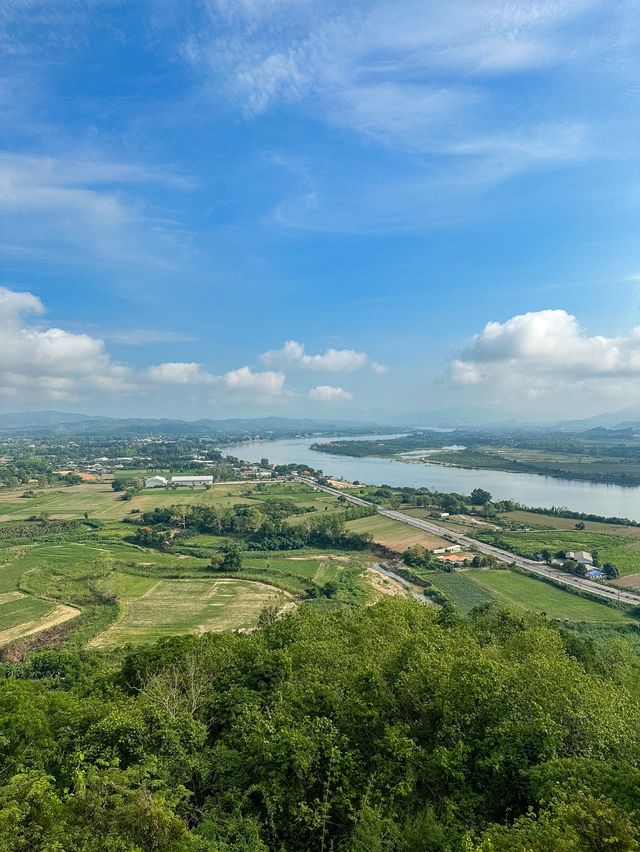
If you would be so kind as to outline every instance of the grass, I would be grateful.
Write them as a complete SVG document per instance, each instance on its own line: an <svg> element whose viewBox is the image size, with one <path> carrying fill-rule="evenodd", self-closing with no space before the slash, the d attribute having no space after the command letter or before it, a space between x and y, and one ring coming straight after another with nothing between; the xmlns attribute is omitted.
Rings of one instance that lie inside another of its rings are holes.
<svg viewBox="0 0 640 852"><path fill-rule="evenodd" d="M123 597L123 616L106 631L91 642L92 646L111 647L131 643L147 643L169 635L215 631L255 627L261 610L268 604L284 604L286 597L282 592L265 585L232 579L211 580L158 580L141 595L139 587Z"/></svg>
<svg viewBox="0 0 640 852"><path fill-rule="evenodd" d="M562 518L551 515L519 510L502 514L499 519L519 524L523 524L535 527L556 530L564 530L575 531L575 524L580 520L576 518ZM584 521L586 532L616 533L631 538L640 538L640 527L634 527L622 525L610 524L598 521Z"/></svg>
<svg viewBox="0 0 640 852"><path fill-rule="evenodd" d="M357 560L312 549L281 553L246 553L244 569L234 578L211 574L208 558L202 558L228 540L224 537L199 535L184 540L178 553L166 553L142 548L123 541L136 529L122 520L158 505L196 503L225 507L240 503L255 505L283 499L324 512L340 508L334 498L299 483L218 485L210 489L151 490L139 492L132 500L122 501L106 482L68 487L54 487L38 490L36 498L22 498L24 488L2 491L0 515L14 522L45 511L52 519L82 519L85 513L102 523L98 529L79 527L72 540L52 535L18 544L9 540L0 542L0 642L10 641L74 616L73 628L62 641L80 648L100 634L99 644L146 641L173 633L254 627L263 604L271 600L283 601L293 594L303 596L313 585L321 586L332 579L340 584L339 598L354 602L365 587L362 575L368 554L358 554ZM181 590L192 589L186 602Z"/></svg>
<svg viewBox="0 0 640 852"><path fill-rule="evenodd" d="M14 591L0 594L0 647L4 645L78 617L80 613L78 609Z"/></svg>
<svg viewBox="0 0 640 852"><path fill-rule="evenodd" d="M194 504L227 507L242 503L252 504L277 500L288 500L299 506L318 510L335 509L338 505L331 495L315 491L302 483L280 483L272 485L262 485L250 482L239 484L218 483L209 489L199 488L180 488L176 490L146 489L139 492L129 500L124 501L121 494L113 491L109 482L99 482L67 487L55 486L36 490L36 496L32 498L21 497L26 487L2 490L0 500L0 520L20 520L44 512L57 519L80 519L87 512L91 519L105 521L120 521L133 514L175 504Z"/></svg>
<svg viewBox="0 0 640 852"><path fill-rule="evenodd" d="M510 606L519 609L526 609L545 614L551 618L582 622L621 624L633 621L622 610L589 600L536 579L507 570L484 570L465 574L468 578L490 594L500 599Z"/></svg>
<svg viewBox="0 0 640 852"><path fill-rule="evenodd" d="M53 605L50 601L41 600L32 596L17 592L0 595L0 632L21 623L40 619L50 611Z"/></svg>
<svg viewBox="0 0 640 852"><path fill-rule="evenodd" d="M453 573L429 572L420 575L428 580L436 590L443 592L447 599L452 603L457 606L459 610L465 614L469 613L474 607L495 601L495 595L490 591L474 581L468 573L457 572Z"/></svg>
<svg viewBox="0 0 640 852"><path fill-rule="evenodd" d="M346 527L358 533L370 533L373 537L374 541L392 550L402 552L412 545L419 544L429 549L447 546L448 542L441 538L398 521L380 515L376 515L347 522Z"/></svg>
<svg viewBox="0 0 640 852"><path fill-rule="evenodd" d="M484 541L501 542L511 550L525 556L533 557L536 552L547 549L554 553L559 551L574 550L597 551L600 561L614 563L618 568L621 575L628 575L640 572L640 537L636 535L628 535L622 532L594 532L570 530L532 530L525 531L503 531L494 535L482 533L477 534Z"/></svg>

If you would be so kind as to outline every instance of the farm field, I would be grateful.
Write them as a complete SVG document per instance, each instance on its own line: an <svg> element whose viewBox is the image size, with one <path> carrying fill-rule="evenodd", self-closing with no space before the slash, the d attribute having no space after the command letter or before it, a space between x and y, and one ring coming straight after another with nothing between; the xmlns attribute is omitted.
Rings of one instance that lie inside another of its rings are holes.
<svg viewBox="0 0 640 852"><path fill-rule="evenodd" d="M574 550L597 551L601 562L610 562L617 566L621 575L640 573L640 537L633 534L629 535L622 531L627 528L620 528L621 532L593 532L570 530L541 530L513 531L505 530L493 535L489 533L476 533L479 539L496 544L500 542L521 555L532 557L541 550L547 549L554 553L559 551Z"/></svg>
<svg viewBox="0 0 640 852"><path fill-rule="evenodd" d="M169 635L252 628L256 626L260 612L264 606L271 604L284 605L290 598L285 592L262 584L232 579L210 580L157 580L147 589L143 585L123 584L127 594L123 598L123 617L89 643L94 647L112 647L129 643L148 643Z"/></svg>
<svg viewBox="0 0 640 852"><path fill-rule="evenodd" d="M0 646L17 639L56 625L79 615L79 610L72 607L61 605L15 591L0 594Z"/></svg>
<svg viewBox="0 0 640 852"><path fill-rule="evenodd" d="M631 623L632 619L621 610L592 601L530 577L507 570L496 570L490 569L466 573L469 579L510 606L520 609L526 609L547 614L550 618L565 619L577 622L612 623Z"/></svg>
<svg viewBox="0 0 640 852"><path fill-rule="evenodd" d="M493 593L474 581L468 572L456 572L452 573L430 572L425 572L420 575L430 582L435 589L441 591L462 613L467 614L475 607L492 602L496 597Z"/></svg>
<svg viewBox="0 0 640 852"><path fill-rule="evenodd" d="M123 641L148 641L166 635L197 630L220 630L254 626L264 602L290 600L293 595L306 597L308 590L321 589L328 583L337 583L339 600L366 600L371 591L364 578L368 552L347 555L308 548L280 553L245 552L242 569L232 577L211 574L210 558L235 536L197 535L180 540L175 550L166 552L125 542L137 528L123 521L126 517L157 506L193 503L225 508L240 503L259 506L265 503L286 501L318 511L341 510L334 498L299 483L271 484L219 484L210 489L144 490L124 502L108 483L40 489L36 498L22 498L25 488L2 491L1 508L6 520L0 542L0 645L80 615L79 625L61 635L75 647L109 634L97 644L109 648ZM201 590L219 588L219 583L231 584L228 591L206 596ZM187 604L177 592L185 587L198 591ZM124 617L114 624L118 609L116 602L125 609ZM78 522L75 526L61 526L68 521ZM1 596L8 595L4 611ZM86 512L90 522L83 526Z"/></svg>
<svg viewBox="0 0 640 852"><path fill-rule="evenodd" d="M499 518L515 523L529 525L533 527L542 527L549 529L575 531L575 525L579 519L575 518L560 518L553 515L548 515L518 510L511 512L503 513ZM640 527L635 527L605 523L597 521L584 521L585 527L585 532L595 532L619 534L631 538L640 538Z"/></svg>
<svg viewBox="0 0 640 852"><path fill-rule="evenodd" d="M429 549L447 546L448 542L437 536L380 515L376 515L347 522L346 527L358 533L370 533L373 537L374 541L392 550L401 552L414 545L419 544Z"/></svg>
<svg viewBox="0 0 640 852"><path fill-rule="evenodd" d="M121 500L123 494L113 491L109 482L64 487L58 486L35 490L36 497L23 498L25 487L0 492L0 521L23 519L45 511L52 518L68 519L81 518L87 511L91 518L102 520L121 520L136 510L144 512L157 506L164 506L177 503L227 506L240 502L251 487L250 483L239 485L220 483L210 489L186 488L168 491L161 489L146 489L134 495L131 500Z"/></svg>

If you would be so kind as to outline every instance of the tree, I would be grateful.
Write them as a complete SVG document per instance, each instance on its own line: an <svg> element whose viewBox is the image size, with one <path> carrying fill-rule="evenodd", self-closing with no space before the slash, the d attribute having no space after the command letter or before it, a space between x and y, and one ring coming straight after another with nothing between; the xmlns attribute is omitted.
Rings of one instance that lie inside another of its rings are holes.
<svg viewBox="0 0 640 852"><path fill-rule="evenodd" d="M236 572L241 570L243 562L242 552L241 548L236 544L234 543L226 546L223 551L224 555L220 565L220 570L227 572Z"/></svg>
<svg viewBox="0 0 640 852"><path fill-rule="evenodd" d="M617 567L613 564L609 562L605 562L602 568L604 573L608 579L615 579L619 577L619 571Z"/></svg>
<svg viewBox="0 0 640 852"><path fill-rule="evenodd" d="M585 530L586 526L584 522L585 521L579 521L575 523L575 529L578 530Z"/></svg>
<svg viewBox="0 0 640 852"><path fill-rule="evenodd" d="M320 587L320 592L322 596L329 598L334 598L338 591L339 587L337 582L333 581L327 581L324 585Z"/></svg>
<svg viewBox="0 0 640 852"><path fill-rule="evenodd" d="M491 493L481 488L476 488L471 491L470 497L470 502L475 506L483 506L490 502L492 498Z"/></svg>

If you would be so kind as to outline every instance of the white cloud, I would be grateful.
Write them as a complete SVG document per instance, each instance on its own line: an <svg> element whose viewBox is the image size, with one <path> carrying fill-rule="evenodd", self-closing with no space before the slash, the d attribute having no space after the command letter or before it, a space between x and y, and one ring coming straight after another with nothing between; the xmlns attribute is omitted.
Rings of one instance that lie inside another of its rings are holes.
<svg viewBox="0 0 640 852"><path fill-rule="evenodd" d="M566 78L587 82L592 68L621 69L628 51L622 45L612 48L624 24L624 10L608 16L603 28L600 12L610 10L604 0L541 0L531 3L479 0L366 0L349 4L335 0L244 0L208 3L209 19L190 37L184 56L201 73L207 95L222 94L249 118L292 103L318 121L349 130L388 149L373 162L361 157L356 168L342 167L332 148L328 154L320 144L308 153L305 176L299 176L273 208L273 219L284 227L317 231L360 232L431 228L479 216L475 194L490 194L499 185L531 170L564 167L595 157L617 157L630 134L607 132L608 122L591 110L597 120L588 120L578 98L566 96ZM519 85L510 85L509 77L536 68L558 76L558 97L550 104L548 83L527 87L527 108L523 111ZM383 158L389 151L407 154L402 161Z"/></svg>
<svg viewBox="0 0 640 852"><path fill-rule="evenodd" d="M426 134L432 144L442 137L443 121L454 128L468 115L470 103L481 93L485 78L568 61L581 53L571 28L585 12L602 5L604 0L549 0L528 4L470 0L398 0L393 4L380 0L350 4L321 0L302 2L270 0L244 0L240 3L223 2L209 3L209 31L202 27L189 41L186 57L221 83L243 111L255 115L283 102L313 100L314 112L362 132L406 142L410 133Z"/></svg>
<svg viewBox="0 0 640 852"><path fill-rule="evenodd" d="M32 322L31 317L43 315L44 307L39 297L27 292L16 292L3 287L0 290L0 389L4 395L36 393L58 398L98 389L111 392L128 392L134 389L132 372L126 367L114 363L105 349L103 341L85 334L75 334L56 327L41 328Z"/></svg>
<svg viewBox="0 0 640 852"><path fill-rule="evenodd" d="M333 402L350 400L354 397L352 393L340 387L324 385L322 386L317 386L310 390L308 395L312 400L322 402Z"/></svg>
<svg viewBox="0 0 640 852"><path fill-rule="evenodd" d="M191 362L167 362L147 368L146 376L150 382L161 384L172 384L181 385L210 383L214 378L203 369L202 364Z"/></svg>
<svg viewBox="0 0 640 852"><path fill-rule="evenodd" d="M288 340L280 350L271 350L262 354L260 358L267 365L275 365L294 366L311 371L340 372L351 372L367 366L377 372L386 372L386 367L372 360L366 353L348 349L339 350L332 348L327 349L324 353L313 355L306 354L304 345L294 340Z"/></svg>
<svg viewBox="0 0 640 852"><path fill-rule="evenodd" d="M226 373L220 378L229 390L254 393L264 397L272 397L282 395L284 388L285 376L282 372L270 371L253 371L250 367L246 366Z"/></svg>
<svg viewBox="0 0 640 852"><path fill-rule="evenodd" d="M460 384L485 386L494 391L534 397L579 392L594 400L599 396L608 397L637 398L639 394L638 381L640 377L640 326L619 337L586 334L574 316L563 310L543 310L515 316L505 322L491 322L468 342L452 365L452 378Z"/></svg>
<svg viewBox="0 0 640 852"><path fill-rule="evenodd" d="M73 333L57 327L41 327L37 320L46 312L42 301L33 293L13 291L0 286L0 395L34 399L46 397L57 399L89 397L99 394L120 395L148 392L153 389L172 386L181 388L206 387L213 392L220 391L234 399L240 398L260 402L266 402L285 395L285 373L272 370L256 371L246 366L218 375L207 370L202 364L195 362L165 362L137 371L129 366L115 362L106 349L103 340L86 334Z"/></svg>
<svg viewBox="0 0 640 852"><path fill-rule="evenodd" d="M145 372L145 377L149 382L162 385L210 385L220 387L234 393L273 398L281 395L284 390L285 374L274 371L255 371L246 366L217 375L205 370L202 364L194 362L167 362L148 368Z"/></svg>

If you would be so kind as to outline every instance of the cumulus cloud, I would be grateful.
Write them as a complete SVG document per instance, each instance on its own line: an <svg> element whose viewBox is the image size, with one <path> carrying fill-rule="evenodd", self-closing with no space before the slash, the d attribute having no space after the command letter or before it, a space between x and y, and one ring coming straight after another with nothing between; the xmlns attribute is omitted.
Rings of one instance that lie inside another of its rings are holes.
<svg viewBox="0 0 640 852"><path fill-rule="evenodd" d="M386 367L372 360L366 353L348 349L337 350L333 348L327 349L324 353L312 355L306 354L304 345L294 340L288 340L280 350L271 350L262 354L261 359L265 364L270 365L296 366L306 370L332 372L352 372L366 366L377 372L386 372Z"/></svg>
<svg viewBox="0 0 640 852"><path fill-rule="evenodd" d="M282 372L270 371L254 371L248 366L243 367L226 373L220 378L229 390L257 393L262 396L272 397L281 395L284 389L285 376Z"/></svg>
<svg viewBox="0 0 640 852"><path fill-rule="evenodd" d="M148 368L145 372L146 379L152 383L162 385L212 385L221 387L236 393L256 395L262 397L275 397L281 395L284 390L285 376L282 372L270 371L255 371L246 366L219 375L206 371L201 363L194 362L167 362Z"/></svg>
<svg viewBox="0 0 640 852"><path fill-rule="evenodd" d="M46 309L39 297L29 292L18 292L0 286L0 396L64 399L103 394L117 395L147 392L154 388L173 386L185 388L203 386L222 391L236 398L241 397L257 401L266 401L285 395L285 374L272 370L256 371L246 366L218 375L209 371L199 362L167 362L137 370L113 360L101 339L85 334L73 333L57 327L42 327L39 322Z"/></svg>
<svg viewBox="0 0 640 852"><path fill-rule="evenodd" d="M317 386L310 390L308 394L311 400L322 402L334 402L348 400L354 398L352 393L340 387L334 386L324 385L322 386Z"/></svg>
<svg viewBox="0 0 640 852"><path fill-rule="evenodd" d="M212 381L213 377L204 370L201 364L193 362L167 362L147 368L146 375L150 382L161 384L173 384L182 385L206 383Z"/></svg>
<svg viewBox="0 0 640 852"><path fill-rule="evenodd" d="M106 351L103 341L85 334L75 334L56 327L40 328L32 319L45 313L44 305L38 297L28 292L18 292L0 287L0 392L6 395L37 393L56 398L68 397L83 391L129 392L134 388L131 369L114 362Z"/></svg>
<svg viewBox="0 0 640 852"><path fill-rule="evenodd" d="M452 365L453 380L464 385L487 385L533 396L558 393L568 390L587 390L591 395L604 394L611 396L616 394L638 396L637 383L640 378L640 326L619 337L587 334L574 316L563 310L544 310L515 316L504 322L491 321L468 342Z"/></svg>

